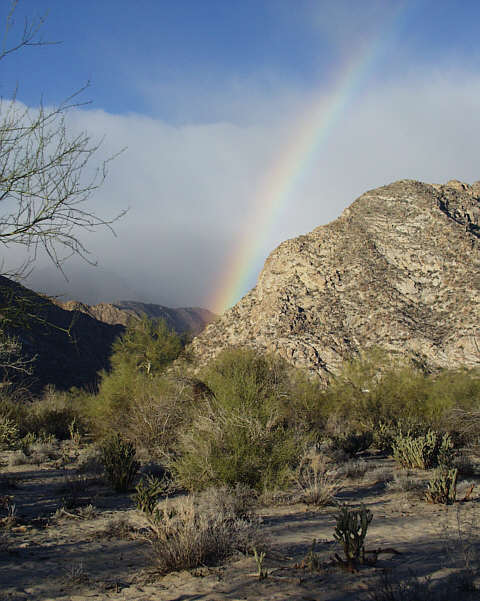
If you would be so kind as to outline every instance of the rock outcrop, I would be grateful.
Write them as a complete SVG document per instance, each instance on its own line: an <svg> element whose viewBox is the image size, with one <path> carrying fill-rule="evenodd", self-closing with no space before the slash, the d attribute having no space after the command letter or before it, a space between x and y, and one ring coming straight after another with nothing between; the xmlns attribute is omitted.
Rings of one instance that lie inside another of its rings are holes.
<svg viewBox="0 0 480 601"><path fill-rule="evenodd" d="M220 318L211 324L193 341L192 349L202 364L228 346L244 345L279 354L289 362L324 377L338 368L342 361L371 346L380 346L390 351L414 355L432 368L480 365L480 182L470 185L454 180L444 185L432 185L410 180L402 180L363 194L334 221L307 234L284 242L268 257L255 287Z"/></svg>

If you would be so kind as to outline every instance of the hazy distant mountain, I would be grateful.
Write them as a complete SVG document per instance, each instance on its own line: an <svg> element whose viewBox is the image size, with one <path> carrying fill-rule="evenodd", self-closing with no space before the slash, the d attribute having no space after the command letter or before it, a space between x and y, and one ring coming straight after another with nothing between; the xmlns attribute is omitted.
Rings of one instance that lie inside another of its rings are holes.
<svg viewBox="0 0 480 601"><path fill-rule="evenodd" d="M60 389L67 389L73 386L95 386L99 370L108 368L112 343L122 332L129 316L138 316L145 314L152 318L163 318L171 328L180 333L188 332L199 333L205 325L216 317L210 312L199 308L173 309L157 305L132 302L126 302L113 305L103 304L91 307L74 301L63 303L39 294L0 275L0 314L6 306L16 308L18 312L14 320L7 325L3 322L3 328L21 341L24 355L28 357L36 357L33 366L33 375L27 379L31 390L38 391L48 384L53 384Z"/></svg>
<svg viewBox="0 0 480 601"><path fill-rule="evenodd" d="M114 303L102 303L95 305L89 305L73 301L62 302L56 301L58 305L70 311L77 310L105 323L126 325L129 318L133 316L138 318L144 315L152 319L164 319L169 327L179 333L189 333L196 336L210 323L217 317L209 310L196 307L190 308L171 308L156 304L131 301L121 301Z"/></svg>
<svg viewBox="0 0 480 601"><path fill-rule="evenodd" d="M113 341L125 329L120 325L109 325L78 311L69 311L62 308L48 298L38 294L4 277L0 277L0 302L2 306L18 307L18 313L12 323L3 326L8 333L21 340L24 356L36 358L33 364L33 375L27 379L27 383L32 390L40 390L47 384L52 384L65 390L73 386L95 386L98 371L107 367Z"/></svg>
<svg viewBox="0 0 480 601"><path fill-rule="evenodd" d="M454 180L442 185L432 185L410 180L404 180L364 193L338 219L307 234L284 242L268 257L255 287L232 308L204 330L191 346L202 364L222 349L232 345L246 345L263 350L277 352L294 365L304 367L321 376L336 370L343 361L366 347L379 346L392 351L414 355L431 367L480 366L480 181L470 186Z"/></svg>

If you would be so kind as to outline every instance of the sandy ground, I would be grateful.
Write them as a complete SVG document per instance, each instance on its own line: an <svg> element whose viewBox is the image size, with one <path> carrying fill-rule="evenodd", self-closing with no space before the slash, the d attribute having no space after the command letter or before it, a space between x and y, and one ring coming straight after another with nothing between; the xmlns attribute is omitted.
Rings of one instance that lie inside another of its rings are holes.
<svg viewBox="0 0 480 601"><path fill-rule="evenodd" d="M341 550L333 538L336 507L313 508L302 504L258 508L263 528L269 541L265 564L269 577L259 581L253 557L236 556L222 566L175 573L162 577L156 573L150 545L141 537L145 524L129 495L112 494L98 474L78 473L78 453L66 450L62 460L47 461L39 465L8 466L8 453L3 453L0 477L0 516L7 516L9 506L15 505L15 520L4 519L0 531L0 601L43 600L95 601L102 599L160 601L220 601L233 600L290 601L355 601L370 598L371 592L377 588L380 575L386 571L398 580L412 573L422 578L427 576L442 588L450 575L466 565L465 554L480 541L476 526L480 524L480 498L475 489L469 501L449 507L426 504L418 494L391 491L385 484L367 473L357 480L347 480L345 486L337 496L338 501L356 505L363 502L374 514L367 536L367 549L393 548L400 554L381 554L375 566L361 566L357 573L349 573L329 563L331 556ZM301 565L316 539L315 552L322 565L314 572ZM455 595L454 599L480 599L480 592L464 592ZM394 470L392 460L376 458L375 465ZM458 530L458 515L464 525ZM80 485L71 482L80 479Z"/></svg>

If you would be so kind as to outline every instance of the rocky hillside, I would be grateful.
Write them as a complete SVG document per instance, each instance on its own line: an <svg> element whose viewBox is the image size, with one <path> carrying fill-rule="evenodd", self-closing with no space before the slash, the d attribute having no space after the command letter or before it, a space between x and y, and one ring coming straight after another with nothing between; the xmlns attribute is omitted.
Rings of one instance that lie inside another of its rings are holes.
<svg viewBox="0 0 480 601"><path fill-rule="evenodd" d="M196 307L190 308L171 308L156 304L144 303L132 301L121 301L117 303L102 303L95 305L89 305L75 301L61 302L56 301L59 306L70 311L79 311L105 323L125 325L130 317L140 318L143 314L152 319L164 319L169 327L179 333L189 333L196 336L210 323L217 317L209 310Z"/></svg>
<svg viewBox="0 0 480 601"><path fill-rule="evenodd" d="M435 368L480 365L480 181L470 186L454 180L444 185L432 185L410 180L402 180L363 194L336 220L309 233L284 242L268 256L255 288L193 341L193 349L202 363L229 345L245 345L279 353L288 361L323 376L337 368L343 360L360 350L374 345L402 353L411 353Z"/></svg>

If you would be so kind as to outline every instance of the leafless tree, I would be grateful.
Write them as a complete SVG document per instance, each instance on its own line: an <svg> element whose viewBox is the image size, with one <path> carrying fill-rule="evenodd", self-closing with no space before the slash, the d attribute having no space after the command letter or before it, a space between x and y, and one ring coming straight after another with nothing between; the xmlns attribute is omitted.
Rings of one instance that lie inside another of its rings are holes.
<svg viewBox="0 0 480 601"><path fill-rule="evenodd" d="M32 261L41 247L60 270L65 260L72 255L78 255L89 262L87 250L79 237L82 231L90 231L103 226L112 230L112 224L123 215L124 211L110 218L101 217L89 207L87 202L93 193L104 181L109 160L94 164L101 143L94 143L87 132L71 135L67 127L66 118L69 111L80 104L77 99L83 88L57 106L29 108L18 102L15 92L9 100L0 99L0 243L6 246L21 245L28 249ZM8 16L0 54L0 63L12 54L28 47L51 43L39 39L39 32L44 21L43 17L26 22L20 37L9 45L18 0L13 0ZM14 271L2 269L4 275L22 275L30 263Z"/></svg>
<svg viewBox="0 0 480 601"><path fill-rule="evenodd" d="M18 101L16 90L12 91L11 97L0 99L0 249L16 245L24 247L29 258L21 265L10 267L0 264L0 275L18 278L26 275L39 250L43 249L61 272L64 261L74 254L90 262L87 251L80 237L83 232L105 227L112 231L112 224L123 215L124 211L109 218L99 216L87 201L105 180L108 161L97 160L100 143L94 143L87 132L72 134L67 126L68 112L82 104L78 99L85 86L57 106L47 107L41 101L38 107L29 108ZM34 46L51 44L40 36L45 17L26 20L19 34L15 21L18 0L12 0L6 17L4 33L0 41L0 66L14 54ZM21 346L16 338L6 333L11 325L19 320L23 311L18 295L13 303L5 302L9 291L1 289L0 324L0 370L21 371L30 369L20 355Z"/></svg>

